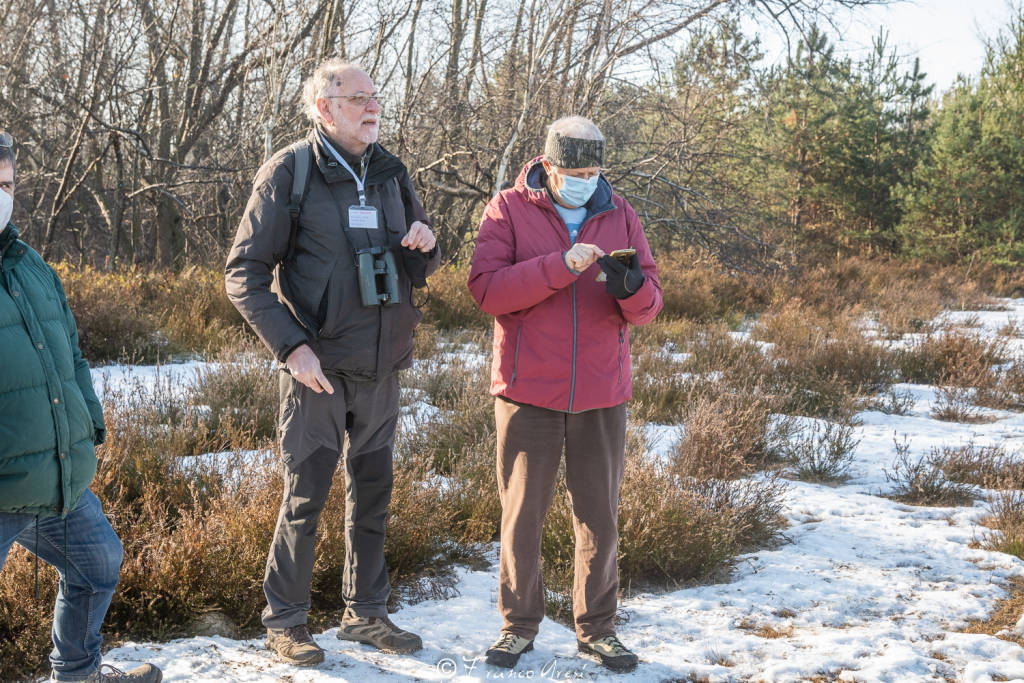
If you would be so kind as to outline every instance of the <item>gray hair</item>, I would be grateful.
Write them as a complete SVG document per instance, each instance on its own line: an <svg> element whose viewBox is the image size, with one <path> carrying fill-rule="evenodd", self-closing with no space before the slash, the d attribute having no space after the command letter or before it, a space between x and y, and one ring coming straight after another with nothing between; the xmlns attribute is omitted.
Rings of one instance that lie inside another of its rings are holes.
<svg viewBox="0 0 1024 683"><path fill-rule="evenodd" d="M548 136L557 135L561 137L566 137L589 140L598 140L603 141L605 138L596 125L590 120L582 116L574 115L558 119L548 126Z"/></svg>
<svg viewBox="0 0 1024 683"><path fill-rule="evenodd" d="M580 116L571 116L556 120L548 128L544 151L544 159L554 166L566 169L600 167L604 165L604 153L605 143L603 135L592 121Z"/></svg>
<svg viewBox="0 0 1024 683"><path fill-rule="evenodd" d="M316 67L313 73L303 84L302 100L303 108L308 119L314 123L318 123L323 119L317 107L317 101L326 96L328 87L333 83L341 84L341 77L346 71L353 70L364 71L357 65L337 57L326 60Z"/></svg>
<svg viewBox="0 0 1024 683"><path fill-rule="evenodd" d="M11 165L13 171L16 177L16 162L13 145L13 138L4 130L0 129L0 165L7 164Z"/></svg>

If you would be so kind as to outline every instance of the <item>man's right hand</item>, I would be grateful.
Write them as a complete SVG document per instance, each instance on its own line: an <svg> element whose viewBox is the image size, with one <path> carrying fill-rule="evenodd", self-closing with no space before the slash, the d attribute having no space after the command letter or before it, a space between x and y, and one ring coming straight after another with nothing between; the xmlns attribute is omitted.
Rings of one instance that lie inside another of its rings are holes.
<svg viewBox="0 0 1024 683"><path fill-rule="evenodd" d="M569 269L579 273L585 270L606 253L597 245L584 243L575 243L564 255L564 259L565 263Z"/></svg>
<svg viewBox="0 0 1024 683"><path fill-rule="evenodd" d="M319 360L308 344L303 344L290 353L286 359L285 363L291 375L298 381L318 393L325 391L329 394L334 394L333 386L323 373Z"/></svg>

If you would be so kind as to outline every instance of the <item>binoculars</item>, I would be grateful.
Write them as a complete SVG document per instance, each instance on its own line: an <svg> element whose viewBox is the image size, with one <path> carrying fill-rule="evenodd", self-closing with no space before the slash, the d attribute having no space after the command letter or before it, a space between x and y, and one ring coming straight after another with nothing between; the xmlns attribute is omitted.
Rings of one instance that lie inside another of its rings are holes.
<svg viewBox="0 0 1024 683"><path fill-rule="evenodd" d="M356 252L361 301L362 305L367 307L380 305L389 306L400 304L398 273L395 258L391 250L379 246L359 250Z"/></svg>

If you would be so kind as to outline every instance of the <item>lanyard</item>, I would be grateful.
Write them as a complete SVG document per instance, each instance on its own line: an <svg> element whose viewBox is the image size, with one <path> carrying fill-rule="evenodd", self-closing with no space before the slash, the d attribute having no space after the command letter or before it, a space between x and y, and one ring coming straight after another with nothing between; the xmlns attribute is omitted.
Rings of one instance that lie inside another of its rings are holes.
<svg viewBox="0 0 1024 683"><path fill-rule="evenodd" d="M366 207L365 180L368 170L368 164L361 179L352 168L336 149L335 149L321 132L321 138L328 150L332 153L335 158L352 176L355 182L360 203L360 206Z"/></svg>

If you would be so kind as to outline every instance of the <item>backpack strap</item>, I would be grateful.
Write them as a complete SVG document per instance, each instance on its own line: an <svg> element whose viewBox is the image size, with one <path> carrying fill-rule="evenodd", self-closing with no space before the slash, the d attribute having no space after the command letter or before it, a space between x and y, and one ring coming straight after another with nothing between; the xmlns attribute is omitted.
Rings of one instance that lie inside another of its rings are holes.
<svg viewBox="0 0 1024 683"><path fill-rule="evenodd" d="M286 257L292 253L299 226L299 220L303 202L308 185L311 169L312 153L310 144L305 141L296 145L294 151L294 160L293 181L289 197L288 210L290 218L290 229Z"/></svg>

